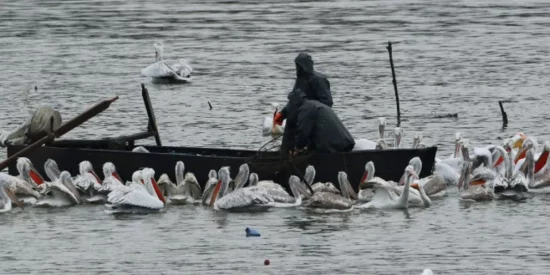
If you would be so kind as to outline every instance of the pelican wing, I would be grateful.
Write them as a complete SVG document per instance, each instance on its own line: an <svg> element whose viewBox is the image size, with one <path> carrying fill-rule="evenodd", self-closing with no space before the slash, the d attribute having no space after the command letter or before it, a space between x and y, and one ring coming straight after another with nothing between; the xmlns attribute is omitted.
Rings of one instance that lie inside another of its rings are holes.
<svg viewBox="0 0 550 275"><path fill-rule="evenodd" d="M163 202L157 198L152 196L148 193L146 189L135 186L135 187L120 188L110 193L107 197L107 201L112 204L116 206L133 206L146 208L151 209L162 209L164 206Z"/></svg>
<svg viewBox="0 0 550 275"><path fill-rule="evenodd" d="M447 188L447 184L445 183L445 179L441 176L437 175L433 175L422 179L420 184L421 184L424 189L424 190L428 196L436 194L446 189Z"/></svg>
<svg viewBox="0 0 550 275"><path fill-rule="evenodd" d="M168 77L175 76L178 74L174 71L162 61L158 61L141 70L141 74L144 76L151 77Z"/></svg>
<svg viewBox="0 0 550 275"><path fill-rule="evenodd" d="M63 183L59 182L52 182L49 187L53 190L57 191L61 195L69 199L72 203L76 204L79 203L79 200L77 196L66 186Z"/></svg>
<svg viewBox="0 0 550 275"><path fill-rule="evenodd" d="M217 208L222 209L240 208L255 205L267 205L268 203L273 201L270 197L265 195L265 194L253 192L247 188L240 188L228 194L217 200L215 204Z"/></svg>
<svg viewBox="0 0 550 275"><path fill-rule="evenodd" d="M307 207L321 208L326 209L334 209L343 210L351 208L353 204L352 204L351 200L345 198L341 196L334 193L328 192L316 192L304 205Z"/></svg>

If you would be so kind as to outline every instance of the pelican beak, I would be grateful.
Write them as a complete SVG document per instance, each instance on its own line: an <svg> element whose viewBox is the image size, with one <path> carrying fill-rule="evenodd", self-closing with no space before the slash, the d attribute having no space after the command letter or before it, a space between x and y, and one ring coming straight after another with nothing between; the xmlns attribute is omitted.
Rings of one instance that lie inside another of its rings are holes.
<svg viewBox="0 0 550 275"><path fill-rule="evenodd" d="M122 181L119 175L115 170L113 173L112 171L112 176L114 177L121 182L122 182Z"/></svg>
<svg viewBox="0 0 550 275"><path fill-rule="evenodd" d="M521 159L525 158L527 150L526 147L525 149L521 149L516 156L514 160L514 164L518 164L516 163Z"/></svg>
<svg viewBox="0 0 550 275"><path fill-rule="evenodd" d="M96 179L98 183L98 184L102 184L102 182L94 171L92 170L93 171L89 171Z"/></svg>
<svg viewBox="0 0 550 275"><path fill-rule="evenodd" d="M360 184L362 184L366 182L368 175L368 171L365 171L361 179Z"/></svg>
<svg viewBox="0 0 550 275"><path fill-rule="evenodd" d="M522 133L519 133L515 135L513 139L515 140L513 144L512 148L521 148L525 139L526 139L526 135Z"/></svg>
<svg viewBox="0 0 550 275"><path fill-rule="evenodd" d="M398 182L398 186L404 185L405 179L405 175L404 173Z"/></svg>
<svg viewBox="0 0 550 275"><path fill-rule="evenodd" d="M417 190L421 190L419 188L419 184L418 183L414 183L409 186Z"/></svg>
<svg viewBox="0 0 550 275"><path fill-rule="evenodd" d="M43 184L45 182L43 178L37 170L33 167L31 167L29 174L32 180L38 185Z"/></svg>
<svg viewBox="0 0 550 275"><path fill-rule="evenodd" d="M157 197L164 203L162 204L166 204L166 202L165 198L162 193L162 192L159 187L156 181L152 176L151 178L151 182L153 186L154 190L157 195Z"/></svg>
<svg viewBox="0 0 550 275"><path fill-rule="evenodd" d="M471 185L485 185L486 181L487 180L481 179L476 180L472 181L468 184Z"/></svg>
<svg viewBox="0 0 550 275"><path fill-rule="evenodd" d="M535 173L539 172L542 168L546 166L550 152L546 150L544 150L536 161L534 171Z"/></svg>
<svg viewBox="0 0 550 275"><path fill-rule="evenodd" d="M217 198L218 195L221 187L222 182L221 178L216 185L215 189L214 190L210 201L209 206L212 207Z"/></svg>
<svg viewBox="0 0 550 275"><path fill-rule="evenodd" d="M144 184L145 184L143 180L144 179L140 179L141 183Z"/></svg>
<svg viewBox="0 0 550 275"><path fill-rule="evenodd" d="M24 209L24 206L22 202L18 200L17 196L8 188L6 186L4 189L7 195L14 204L15 204L22 209Z"/></svg>
<svg viewBox="0 0 550 275"><path fill-rule="evenodd" d="M504 160L504 159L501 155L494 164L493 167L493 168L496 167L501 164Z"/></svg>

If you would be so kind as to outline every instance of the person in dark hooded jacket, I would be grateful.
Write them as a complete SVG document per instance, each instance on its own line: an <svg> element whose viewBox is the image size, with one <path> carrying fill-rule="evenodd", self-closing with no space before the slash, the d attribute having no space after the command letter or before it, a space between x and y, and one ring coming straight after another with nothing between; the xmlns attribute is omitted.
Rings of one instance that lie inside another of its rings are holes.
<svg viewBox="0 0 550 275"><path fill-rule="evenodd" d="M330 107L318 101L307 99L307 95L298 88L288 95L289 119L293 120L296 126L289 137L294 149L294 153L299 153L306 149L321 153L348 152L352 150L355 145L354 139L335 113Z"/></svg>
<svg viewBox="0 0 550 275"><path fill-rule="evenodd" d="M293 91L299 89L303 91L308 99L312 100L316 100L332 108L333 102L330 88L330 84L326 77L314 70L314 63L310 55L306 53L300 53L295 59L297 77L294 86ZM282 125L284 119L287 119L289 115L288 104L280 112L276 114L274 119L275 123Z"/></svg>

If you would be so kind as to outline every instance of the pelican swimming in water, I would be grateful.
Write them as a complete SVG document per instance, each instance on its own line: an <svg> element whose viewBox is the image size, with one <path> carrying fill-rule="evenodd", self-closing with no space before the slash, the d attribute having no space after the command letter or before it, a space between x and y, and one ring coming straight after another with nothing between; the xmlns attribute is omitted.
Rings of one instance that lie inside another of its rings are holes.
<svg viewBox="0 0 550 275"><path fill-rule="evenodd" d="M106 162L103 166L103 171L104 177L103 181L99 190L97 190L98 192L99 193L107 195L109 193L124 185L122 180L118 174L116 170L116 168L112 162Z"/></svg>
<svg viewBox="0 0 550 275"><path fill-rule="evenodd" d="M347 180L347 174L343 179L343 174L339 172L338 178L340 187L340 191L337 193L333 192L330 188L320 188L316 190L312 188L314 191L313 196L309 191L304 188L302 193L306 199L302 202L302 206L309 209L346 211L352 209L354 202L349 198L357 199L357 196ZM306 169L306 174L304 178L306 182L310 183L315 174L315 170L313 166L308 166ZM353 193L346 193L351 191Z"/></svg>
<svg viewBox="0 0 550 275"><path fill-rule="evenodd" d="M196 178L193 173L189 172L184 175L185 167L183 161L178 161L175 168L176 184L168 181L166 189L168 196L168 198L171 204L180 204L193 203L201 198L202 192L201 188Z"/></svg>
<svg viewBox="0 0 550 275"><path fill-rule="evenodd" d="M319 192L328 192L336 194L340 194L340 190L339 190L330 182L318 182L314 184L313 183L316 175L316 171L314 167L312 165L308 165L305 172L304 177L305 182L310 185L314 193Z"/></svg>
<svg viewBox="0 0 550 275"><path fill-rule="evenodd" d="M371 201L362 205L357 206L357 208L367 208L390 209L405 209L409 208L409 201L410 187L412 179L416 174L413 167L410 165L408 165L405 170L405 183L404 188L402 193L398 196L393 192L386 187L375 183L375 194Z"/></svg>
<svg viewBox="0 0 550 275"><path fill-rule="evenodd" d="M16 165L19 175L17 176L13 176L4 173L0 173L0 175L5 182L6 187L10 189L10 191L16 195L23 204L28 205L34 205L42 196L39 192L33 189L33 184L36 185L31 177L31 172L34 168L31 164L30 160L23 158L19 158ZM34 174L39 176L38 172L34 170Z"/></svg>
<svg viewBox="0 0 550 275"><path fill-rule="evenodd" d="M193 70L186 61L182 59L174 60L163 60L163 54L164 46L162 42L159 41L154 43L155 55L155 61L156 62L141 70L141 73L143 76L152 77L154 81L160 81L164 80L166 81L183 83L190 82L192 78L191 74Z"/></svg>
<svg viewBox="0 0 550 275"><path fill-rule="evenodd" d="M378 184L379 185L390 185L387 181L379 177L375 177L375 167L373 162L369 161L365 166L365 171L359 184L358 201L363 202L367 202L371 200L374 195L374 186Z"/></svg>
<svg viewBox="0 0 550 275"><path fill-rule="evenodd" d="M3 177L4 173L0 173L0 213L11 211L12 207L12 203L16 203L19 207L23 207L23 203L19 201L17 197L10 189L7 185L8 177Z"/></svg>
<svg viewBox="0 0 550 275"><path fill-rule="evenodd" d="M166 201L154 177L155 171L150 168L145 168L139 173L134 173L132 183L128 186L122 186L109 193L107 199L108 204L106 206L108 210L107 212L112 214L125 213L144 213L159 212L164 209ZM143 180L143 185L140 181ZM141 179L139 177L141 173Z"/></svg>
<svg viewBox="0 0 550 275"><path fill-rule="evenodd" d="M209 205L214 207L217 210L259 210L266 209L272 206L273 199L265 192L261 193L256 190L248 188L237 188L233 191L228 193L227 191L230 179L229 167L222 167L218 173L219 178L210 201ZM240 180L235 182L235 186L241 186L245 184L241 181L246 181L248 176L246 168L240 170L236 178Z"/></svg>
<svg viewBox="0 0 550 275"><path fill-rule="evenodd" d="M46 182L43 184L45 188L48 195L38 200L35 206L40 207L63 207L68 206L75 205L80 203L80 197L77 191L75 194L71 189L75 189L70 173L66 171L62 171L58 180L51 182Z"/></svg>
<svg viewBox="0 0 550 275"><path fill-rule="evenodd" d="M104 192L103 194L99 193L102 183L98 176L95 172L92 165L89 161L83 161L79 163L79 175L74 179L74 183L79 193L83 198L85 202L94 204L95 203L104 203L106 200L106 195Z"/></svg>
<svg viewBox="0 0 550 275"><path fill-rule="evenodd" d="M470 181L470 173L472 168L472 164L469 159L468 155L469 146L467 141L462 147L463 158L461 174L459 179L458 186L459 196L461 200L468 201L489 201L494 199L494 191L492 186L485 181L478 183L478 179L474 179L473 181Z"/></svg>
<svg viewBox="0 0 550 275"><path fill-rule="evenodd" d="M201 200L203 205L209 205L209 203L212 197L213 193L214 190L218 182L218 176L216 171L212 169L209 171L207 183L206 181L205 186L202 196Z"/></svg>
<svg viewBox="0 0 550 275"><path fill-rule="evenodd" d="M447 186L445 179L441 175L437 174L434 174L427 177L418 180L418 182L412 182L417 183L422 185L427 195L431 197L440 197L445 195ZM410 160L409 165L411 165L415 171L417 178L420 174L422 169L422 162L419 157L415 157ZM400 180L399 185L403 183L406 174L404 174ZM415 195L421 197L420 193Z"/></svg>

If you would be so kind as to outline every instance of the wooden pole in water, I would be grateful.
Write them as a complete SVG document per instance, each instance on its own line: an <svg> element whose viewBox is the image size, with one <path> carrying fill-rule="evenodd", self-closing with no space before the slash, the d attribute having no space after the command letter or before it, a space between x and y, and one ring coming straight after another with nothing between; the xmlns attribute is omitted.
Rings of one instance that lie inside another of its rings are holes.
<svg viewBox="0 0 550 275"><path fill-rule="evenodd" d="M503 105L503 101L499 101L500 111L501 109L502 118L503 122L502 120L503 125L502 128L505 129L507 127L508 121L507 115L505 111L504 110Z"/></svg>
<svg viewBox="0 0 550 275"><path fill-rule="evenodd" d="M389 53L389 56L392 74L393 82L394 89L395 93L397 108L397 125L399 128L400 124L400 108L398 91L397 86L395 73L393 60L392 55L392 45L390 41L388 41L388 46L386 47Z"/></svg>
<svg viewBox="0 0 550 275"><path fill-rule="evenodd" d="M18 158L31 152L35 150L42 145L47 142L54 138L59 137L82 124L98 114L102 112L108 108L111 104L113 102L117 100L118 96L111 99L101 101L83 113L72 119L62 125L55 131L51 133L23 149L18 152L7 159L0 163L0 170L2 170L8 166L14 161Z"/></svg>

